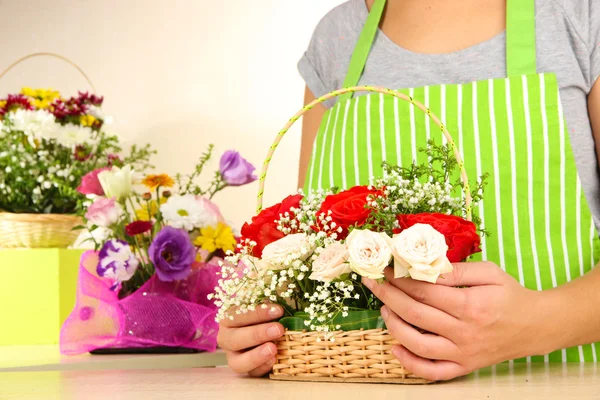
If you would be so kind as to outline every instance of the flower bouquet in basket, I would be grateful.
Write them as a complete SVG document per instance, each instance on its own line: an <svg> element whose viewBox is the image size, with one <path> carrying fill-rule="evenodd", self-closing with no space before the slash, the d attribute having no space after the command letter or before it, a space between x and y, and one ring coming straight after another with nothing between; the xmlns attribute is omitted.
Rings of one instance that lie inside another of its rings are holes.
<svg viewBox="0 0 600 400"><path fill-rule="evenodd" d="M236 152L228 151L221 158L220 169L206 190L194 183L211 157L212 145L189 176L150 175L138 176L130 166L91 172L83 181L81 190L94 192L95 196L85 213L86 225L80 228L93 232L88 239L94 243L96 250L86 252L81 259L75 308L64 324L61 332L60 345L62 354L76 354L91 351L104 352L177 351L215 351L218 327L215 321L216 307L207 297L216 284L217 263L227 252L235 249L237 238L217 207L210 199L217 193L229 186L239 186L255 181L254 168ZM141 183L142 190L135 190L137 182Z"/></svg>
<svg viewBox="0 0 600 400"><path fill-rule="evenodd" d="M141 168L147 167L149 158L152 153L148 146L139 148L134 146L129 155L122 159L117 155L121 150L118 137L105 132L104 127L109 120L102 111L103 98L93 94L81 93L74 97L64 98L55 90L23 88L19 94L12 94L0 101L0 247L68 247L76 239L78 232L71 229L82 222L76 215L82 211L86 196L76 190L85 174L102 167L120 166L126 164Z"/></svg>
<svg viewBox="0 0 600 400"><path fill-rule="evenodd" d="M453 270L452 262L464 261L480 250L480 236L486 233L479 229L479 219L471 214L471 207L482 199L485 175L471 189L459 152L444 126L425 106L398 92L366 86L339 90L315 100L292 118L277 137L264 164L259 193L259 214L242 227L242 238L237 251L223 262L219 285L212 296L219 308L216 320L235 319L237 315L277 302L286 312L280 322L286 329L284 336L276 341L278 352L271 379L321 381L406 383L428 383L404 368L391 352L392 346L398 344L386 329L380 310L383 304L362 282L362 278L383 281L386 268L393 269L395 278L415 279L433 283ZM357 186L341 191L335 188L296 194L269 208L262 210L262 195L267 169L274 150L291 125L316 104L338 95L361 90L388 94L410 102L426 112L439 125L448 144L440 146L431 141L420 151L426 153L428 162L406 166L383 165L383 178L373 180L369 186Z"/></svg>

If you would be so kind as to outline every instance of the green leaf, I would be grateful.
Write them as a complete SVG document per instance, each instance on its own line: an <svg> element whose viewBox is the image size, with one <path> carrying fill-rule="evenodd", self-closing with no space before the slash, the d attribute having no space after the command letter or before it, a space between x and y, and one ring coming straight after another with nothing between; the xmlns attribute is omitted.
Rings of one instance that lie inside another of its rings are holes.
<svg viewBox="0 0 600 400"><path fill-rule="evenodd" d="M379 310L361 310L357 311L349 311L346 317L339 315L328 324L334 328L339 324L340 328L335 330L347 331L365 329L363 330L376 329L385 329L386 327ZM309 331L310 327L305 325L304 321L308 320L308 314L303 312L299 312L290 317L284 317L278 321L287 329L293 331Z"/></svg>
<svg viewBox="0 0 600 400"><path fill-rule="evenodd" d="M86 229L87 228L83 225L79 225L72 228L73 231Z"/></svg>

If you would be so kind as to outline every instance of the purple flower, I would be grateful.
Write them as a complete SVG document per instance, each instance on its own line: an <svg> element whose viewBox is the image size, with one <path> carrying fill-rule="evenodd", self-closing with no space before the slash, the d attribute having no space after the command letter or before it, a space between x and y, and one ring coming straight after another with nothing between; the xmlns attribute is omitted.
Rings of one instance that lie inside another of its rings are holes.
<svg viewBox="0 0 600 400"><path fill-rule="evenodd" d="M120 240L113 240L106 242L100 251L99 256L99 262L97 266L97 274L101 277L109 278L117 282L121 282L128 281L135 273L139 265L139 261L133 253L128 243Z"/></svg>
<svg viewBox="0 0 600 400"><path fill-rule="evenodd" d="M258 178L254 175L255 167L242 157L237 151L229 150L223 154L220 160L220 172L224 181L231 186L242 186L254 181Z"/></svg>
<svg viewBox="0 0 600 400"><path fill-rule="evenodd" d="M190 273L192 264L195 260L195 249L186 231L167 226L158 233L149 248L149 256L154 265L159 279L167 282L185 279Z"/></svg>

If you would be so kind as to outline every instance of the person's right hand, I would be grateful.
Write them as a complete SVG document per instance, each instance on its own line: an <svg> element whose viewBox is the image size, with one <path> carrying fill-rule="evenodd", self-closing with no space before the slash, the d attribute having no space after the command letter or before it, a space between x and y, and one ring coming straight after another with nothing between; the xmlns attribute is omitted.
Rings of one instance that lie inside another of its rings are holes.
<svg viewBox="0 0 600 400"><path fill-rule="evenodd" d="M235 315L233 320L227 319L221 320L218 338L218 344L226 353L229 367L237 373L242 374L247 373L252 376L262 376L268 373L276 361L277 347L272 341L282 337L284 333L283 325L272 321L279 318L284 314L281 307L277 305L269 305L266 309L259 307L254 311L243 314Z"/></svg>

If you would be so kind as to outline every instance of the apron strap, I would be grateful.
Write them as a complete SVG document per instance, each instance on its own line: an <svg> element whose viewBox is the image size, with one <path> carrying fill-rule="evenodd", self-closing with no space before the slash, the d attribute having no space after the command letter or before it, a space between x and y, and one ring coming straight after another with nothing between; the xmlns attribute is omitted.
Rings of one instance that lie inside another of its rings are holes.
<svg viewBox="0 0 600 400"><path fill-rule="evenodd" d="M506 47L507 73L508 77L532 74L536 74L536 35L535 12L535 0L507 0ZM357 86L362 75L386 5L386 0L375 0L358 40L352 56L343 86L344 88ZM347 93L339 98L340 103L351 98L354 93Z"/></svg>
<svg viewBox="0 0 600 400"><path fill-rule="evenodd" d="M364 69L368 57L376 34L379 28L379 24L386 4L386 0L375 0L356 45L350 62L349 67L343 86L345 88L357 86ZM339 97L339 102L341 103L351 98L354 93L348 93Z"/></svg>
<svg viewBox="0 0 600 400"><path fill-rule="evenodd" d="M537 73L536 66L536 33L535 10L535 0L507 0L507 26L506 30L507 68L507 76L510 77Z"/></svg>

